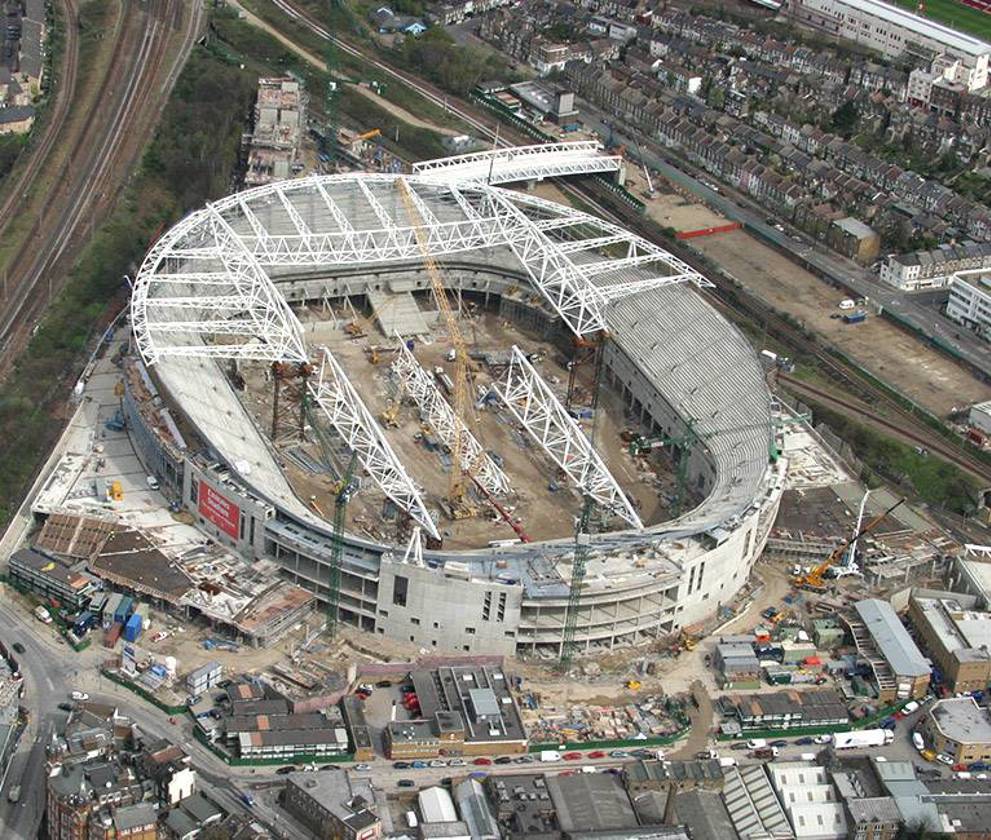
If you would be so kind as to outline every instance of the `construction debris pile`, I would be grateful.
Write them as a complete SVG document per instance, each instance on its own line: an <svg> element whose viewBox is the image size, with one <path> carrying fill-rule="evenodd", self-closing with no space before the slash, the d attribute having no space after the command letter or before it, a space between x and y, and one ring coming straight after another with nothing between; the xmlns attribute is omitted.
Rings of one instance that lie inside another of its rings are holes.
<svg viewBox="0 0 991 840"><path fill-rule="evenodd" d="M634 703L618 706L571 704L566 707L540 707L538 695L526 693L520 698L523 717L531 742L555 742L568 743L610 740L633 740L662 737L679 732L688 721L683 702L675 698L658 695L648 696Z"/></svg>

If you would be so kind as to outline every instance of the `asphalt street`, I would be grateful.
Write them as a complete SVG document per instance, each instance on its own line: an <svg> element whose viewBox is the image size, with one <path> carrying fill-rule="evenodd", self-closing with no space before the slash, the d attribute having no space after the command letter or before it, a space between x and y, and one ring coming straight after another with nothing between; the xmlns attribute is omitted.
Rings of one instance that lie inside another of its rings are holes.
<svg viewBox="0 0 991 840"><path fill-rule="evenodd" d="M986 342L942 316L931 295L918 296L906 294L884 284L869 270L833 252L796 230L780 231L768 223L769 211L752 202L747 196L719 183L719 193L703 183L715 178L678 157L676 166L674 151L626 127L619 131L615 119L583 101L580 108L586 128L606 138L610 136L609 124L613 123L612 135L616 143L626 144L626 157L642 162L682 189L690 192L731 220L738 221L776 247L789 253L796 262L831 281L844 284L861 297L869 297L873 308L891 311L916 328L954 350L974 367L991 377L991 349ZM731 275L733 267L726 267Z"/></svg>

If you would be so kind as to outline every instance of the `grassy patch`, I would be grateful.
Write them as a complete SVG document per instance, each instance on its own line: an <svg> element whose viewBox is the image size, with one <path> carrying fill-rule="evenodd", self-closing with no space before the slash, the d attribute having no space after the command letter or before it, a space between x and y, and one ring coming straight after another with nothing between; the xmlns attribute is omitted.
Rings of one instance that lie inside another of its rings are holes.
<svg viewBox="0 0 991 840"><path fill-rule="evenodd" d="M926 0L924 16L986 41L991 41L991 15L964 5L956 0ZM895 0L896 4L912 12L917 12L918 4L915 0Z"/></svg>
<svg viewBox="0 0 991 840"><path fill-rule="evenodd" d="M68 282L46 314L26 353L22 354L14 371L0 389L0 488L0 520L7 521L21 499L38 465L61 430L57 418L64 398L85 361L86 353L113 309L127 301L121 275L134 272L156 232L194 208L229 191L230 175L236 164L242 131L257 84L253 73L242 71L197 48L184 69L137 173L111 217L101 225L72 272Z"/></svg>
<svg viewBox="0 0 991 840"><path fill-rule="evenodd" d="M910 446L890 438L803 397L803 401L811 403L817 422L825 422L837 435L849 442L858 458L862 460L866 469L865 477L869 483L891 482L930 505L962 515L973 513L980 486L979 482L952 465L933 456L920 455Z"/></svg>
<svg viewBox="0 0 991 840"><path fill-rule="evenodd" d="M225 48L231 57L260 74L269 74L273 72L290 72L302 78L310 94L310 111L319 120L324 116L324 101L321 94L327 84L327 75L296 54L288 50L273 37L231 14L220 14L213 19L212 28L222 44L214 46ZM384 146L402 157L412 160L435 158L447 154L437 132L414 126L395 116L378 105L371 99L345 85L340 95L339 108L342 123L365 129L377 127L381 130ZM418 111L418 105L411 109Z"/></svg>

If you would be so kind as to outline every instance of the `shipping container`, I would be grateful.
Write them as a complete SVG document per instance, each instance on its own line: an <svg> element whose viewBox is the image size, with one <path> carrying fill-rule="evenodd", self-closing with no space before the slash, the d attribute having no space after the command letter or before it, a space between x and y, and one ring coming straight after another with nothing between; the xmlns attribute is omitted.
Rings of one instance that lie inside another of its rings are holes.
<svg viewBox="0 0 991 840"><path fill-rule="evenodd" d="M125 623L132 610L133 599L129 596L124 595L113 616L115 623Z"/></svg>
<svg viewBox="0 0 991 840"><path fill-rule="evenodd" d="M134 612L125 624L123 634L126 641L131 642L136 641L140 634L142 629L142 620L140 614Z"/></svg>
<svg viewBox="0 0 991 840"><path fill-rule="evenodd" d="M105 647L113 649L119 640L124 625L115 622L105 633L103 643Z"/></svg>
<svg viewBox="0 0 991 840"><path fill-rule="evenodd" d="M845 314L842 319L845 324L855 324L864 322L867 318L867 313L863 311L859 311L851 314Z"/></svg>

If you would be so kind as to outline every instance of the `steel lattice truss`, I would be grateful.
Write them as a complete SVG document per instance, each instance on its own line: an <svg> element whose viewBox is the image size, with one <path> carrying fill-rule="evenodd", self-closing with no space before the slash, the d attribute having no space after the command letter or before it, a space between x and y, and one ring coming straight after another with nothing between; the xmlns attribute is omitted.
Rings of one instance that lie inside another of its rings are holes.
<svg viewBox="0 0 991 840"><path fill-rule="evenodd" d="M539 445L576 485L584 496L592 498L596 503L624 520L634 528L643 529L643 524L627 497L580 428L517 346L513 346L510 365L504 380L493 387L516 418Z"/></svg>
<svg viewBox="0 0 991 840"><path fill-rule="evenodd" d="M183 219L153 246L139 272L132 301L133 327L142 356L149 365L166 356L304 361L306 356L300 325L270 278L272 273L420 260L420 245L398 198L399 176L387 174L345 174L274 183L229 196ZM519 260L535 288L575 335L584 336L606 328L608 306L619 298L676 283L712 284L667 251L617 226L556 203L486 185L437 183L411 176L405 179L424 220L429 252L437 257L508 247Z"/></svg>
<svg viewBox="0 0 991 840"><path fill-rule="evenodd" d="M602 145L595 141L574 141L563 143L504 148L414 163L412 167L413 174L422 180L436 183L483 184L499 184L517 181L619 171L624 160L618 155L604 155Z"/></svg>
<svg viewBox="0 0 991 840"><path fill-rule="evenodd" d="M308 392L327 419L352 451L356 452L362 465L382 491L401 509L407 512L413 520L435 538L440 539L437 529L424 504L418 489L384 436L378 424L355 390L342 369L327 349L322 347L322 362L317 383L308 382Z"/></svg>
<svg viewBox="0 0 991 840"><path fill-rule="evenodd" d="M405 344L401 342L399 352L391 368L408 394L420 408L426 420L445 444L451 446L454 440L456 425L461 428L462 466L464 472L472 476L493 495L505 495L509 493L510 487L507 477L484 450L479 442L440 392L433 377L419 363Z"/></svg>

